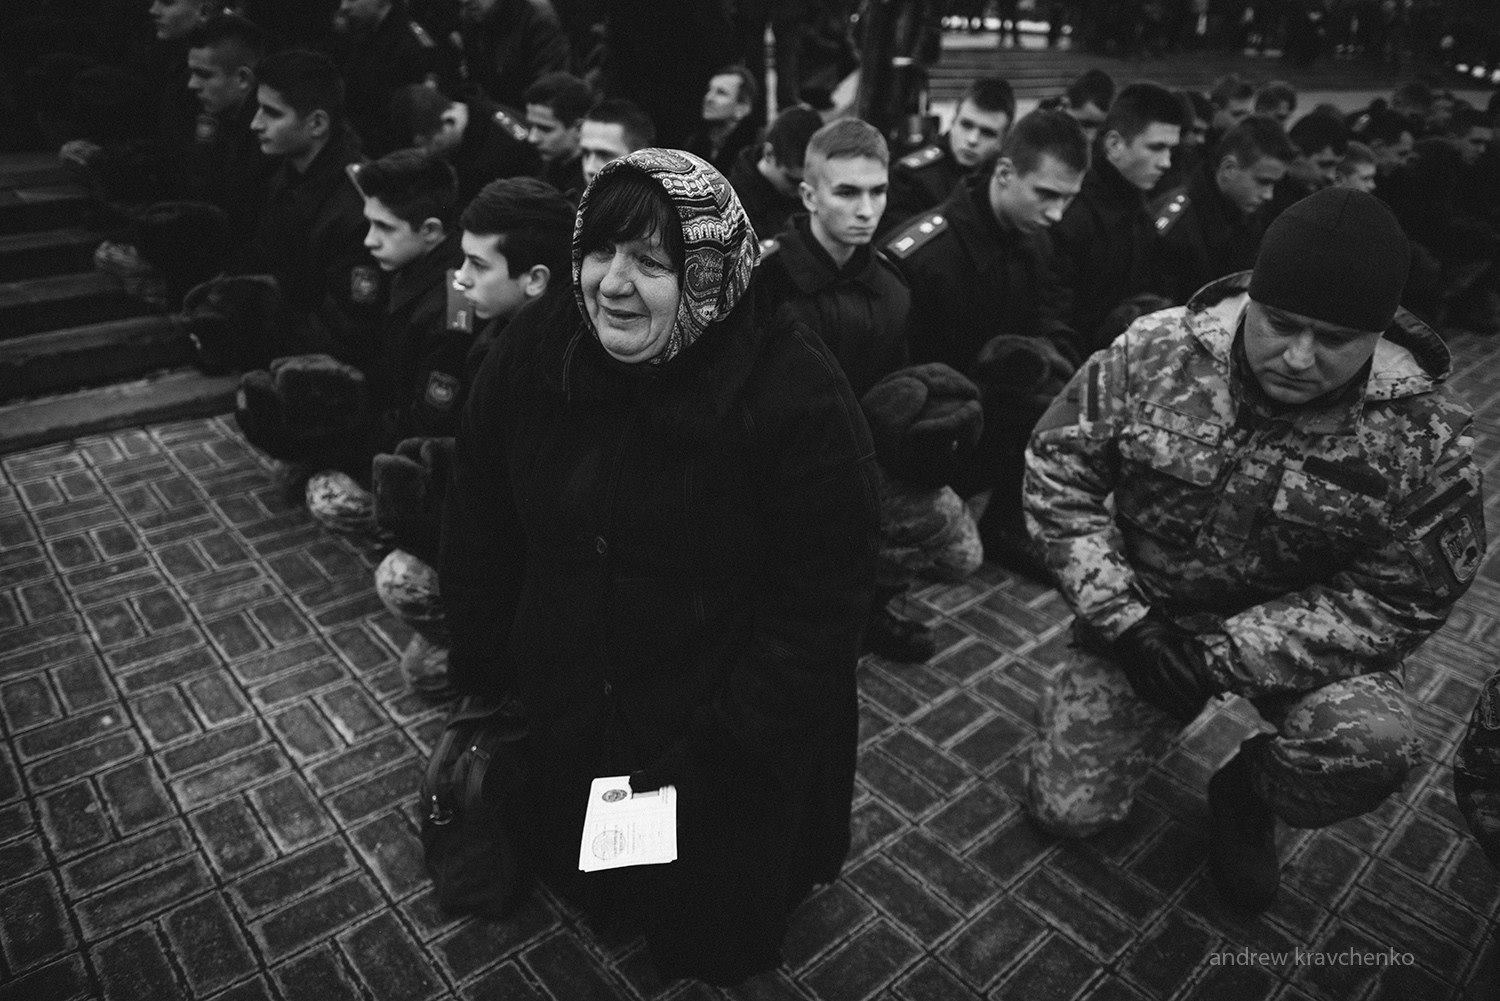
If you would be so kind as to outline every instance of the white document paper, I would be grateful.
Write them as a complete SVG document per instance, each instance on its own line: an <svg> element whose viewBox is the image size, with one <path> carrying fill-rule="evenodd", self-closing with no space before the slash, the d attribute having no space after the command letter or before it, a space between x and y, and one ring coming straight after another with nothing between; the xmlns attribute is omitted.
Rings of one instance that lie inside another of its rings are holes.
<svg viewBox="0 0 1500 1001"><path fill-rule="evenodd" d="M631 793L628 776L598 777L591 784L579 855L579 869L588 872L635 865L668 863L677 859L675 787L670 785L646 793Z"/></svg>

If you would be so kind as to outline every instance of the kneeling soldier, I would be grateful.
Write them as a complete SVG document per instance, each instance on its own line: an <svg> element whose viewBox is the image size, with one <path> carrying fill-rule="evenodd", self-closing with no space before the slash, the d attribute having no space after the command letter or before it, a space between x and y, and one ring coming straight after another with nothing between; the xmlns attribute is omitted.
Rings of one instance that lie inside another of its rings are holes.
<svg viewBox="0 0 1500 1001"><path fill-rule="evenodd" d="M1028 783L1031 813L1048 830L1081 837L1124 819L1151 763L1215 695L1247 697L1275 731L1251 736L1209 782L1211 872L1227 902L1252 910L1270 905L1279 881L1274 822L1313 829L1367 813L1402 786L1419 748L1403 683L1402 660L1440 626L1472 580L1485 547L1480 473L1473 460L1472 414L1446 385L1450 353L1433 331L1397 307L1410 259L1406 240L1391 213L1371 195L1328 188L1290 208L1268 228L1254 270L1209 284L1187 306L1146 316L1085 364L1039 424L1028 451L1025 504L1028 521L1076 614L1074 650L1044 697Z"/></svg>

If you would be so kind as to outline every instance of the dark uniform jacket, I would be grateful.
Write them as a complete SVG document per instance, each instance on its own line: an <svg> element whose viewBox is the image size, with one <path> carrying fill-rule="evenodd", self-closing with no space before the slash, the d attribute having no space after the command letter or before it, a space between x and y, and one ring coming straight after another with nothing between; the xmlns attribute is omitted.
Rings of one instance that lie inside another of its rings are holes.
<svg viewBox="0 0 1500 1001"><path fill-rule="evenodd" d="M763 151L759 144L751 144L740 151L726 177L735 191L758 237L764 239L773 237L784 229L792 216L803 209L800 198L784 195L759 172L758 165Z"/></svg>
<svg viewBox="0 0 1500 1001"><path fill-rule="evenodd" d="M89 169L106 200L129 203L147 203L184 197L190 183L187 168L196 137L196 125L202 110L199 100L187 87L186 47L178 42L155 44L138 69L145 82L147 109L142 116L145 132L125 141L107 142L89 161Z"/></svg>
<svg viewBox="0 0 1500 1001"><path fill-rule="evenodd" d="M321 350L339 357L357 349L377 323L384 300L381 272L362 244L368 228L363 215L363 202L344 170L348 164L358 161L354 137L346 133L327 144L301 174L284 160L271 178L255 236L242 250L234 271L241 274L262 273L273 275L281 286L289 319L284 341L266 358Z"/></svg>
<svg viewBox="0 0 1500 1001"><path fill-rule="evenodd" d="M907 327L912 295L901 276L883 255L869 246L860 247L841 269L812 234L808 215L802 214L792 218L792 225L772 240L764 242L756 276L763 305L788 307L793 315L820 336L841 365L857 399L883 377L908 364Z"/></svg>
<svg viewBox="0 0 1500 1001"><path fill-rule="evenodd" d="M891 166L887 206L879 227L882 234L909 221L916 214L928 211L945 202L969 171L953 158L948 137L945 133L936 143L924 147L895 161Z"/></svg>
<svg viewBox="0 0 1500 1001"><path fill-rule="evenodd" d="M684 143L682 148L711 163L727 179L740 152L747 147L758 148L756 128L752 125L750 119L746 118L740 121L716 147L706 127L692 134Z"/></svg>
<svg viewBox="0 0 1500 1001"><path fill-rule="evenodd" d="M498 0L479 24L465 24L462 29L463 54L467 80L478 86L494 101L509 108L524 110L524 92L531 83L546 73L568 70L570 65L569 45L555 10L548 0Z"/></svg>
<svg viewBox="0 0 1500 1001"><path fill-rule="evenodd" d="M582 168L582 154L576 154L567 160L542 161L538 177L554 187L576 205L585 186Z"/></svg>
<svg viewBox="0 0 1500 1001"><path fill-rule="evenodd" d="M225 212L231 243L247 241L256 230L257 221L276 162L261 152L258 139L249 127L258 107L253 88L240 106L218 115L200 115L188 161L188 188L183 197L215 204Z"/></svg>
<svg viewBox="0 0 1500 1001"><path fill-rule="evenodd" d="M407 4L398 0L372 30L352 31L334 39L333 55L345 83L347 115L362 139L366 154L376 157L409 143L409 138L396 135L390 124L390 103L394 94L405 85L424 82L435 75L438 59L437 45L424 28L411 19Z"/></svg>
<svg viewBox="0 0 1500 1001"><path fill-rule="evenodd" d="M458 175L459 189L458 205L466 205L490 181L508 177L535 176L541 171L541 161L535 147L526 140L525 126L478 91L461 98L468 108L468 120L459 143L444 154Z"/></svg>
<svg viewBox="0 0 1500 1001"><path fill-rule="evenodd" d="M1084 177L1081 192L1051 231L1057 254L1059 279L1073 296L1069 322L1083 340L1084 355L1105 345L1093 341L1101 322L1122 300L1141 293L1161 293L1156 246L1158 238L1152 216L1148 213L1144 195L1101 156L1097 157Z"/></svg>
<svg viewBox="0 0 1500 1001"><path fill-rule="evenodd" d="M543 827L527 840L552 856L548 869L570 896L622 899L660 969L729 983L774 964L788 911L812 883L834 879L847 849L857 721L854 675L870 593L869 574L877 524L873 447L862 414L835 362L816 335L783 316L768 322L757 312L753 284L734 310L654 374L612 361L566 295L524 308L486 359L463 418L444 527L440 569L452 636L450 672L460 691L514 690L528 709L529 802ZM634 772L668 755L690 733L720 749L692 753L678 784L678 859L671 864L584 875L577 871L579 836L590 779Z"/></svg>
<svg viewBox="0 0 1500 1001"><path fill-rule="evenodd" d="M1027 236L1001 227L989 205L987 176L973 176L959 186L938 210L919 216L885 242L885 251L905 276L912 291L912 316L909 335L911 359L917 363L938 361L968 374L980 349L995 336L1005 334L1046 338L1062 353L1076 361L1080 355L1073 331L1061 320L1068 299L1053 273L1051 245L1046 232Z"/></svg>
<svg viewBox="0 0 1500 1001"><path fill-rule="evenodd" d="M1194 172L1186 187L1170 192L1153 207L1154 223L1160 238L1159 249L1164 282L1164 295L1178 303L1185 302L1196 291L1218 277L1253 268L1264 229L1264 211L1248 215L1223 195L1206 166Z"/></svg>

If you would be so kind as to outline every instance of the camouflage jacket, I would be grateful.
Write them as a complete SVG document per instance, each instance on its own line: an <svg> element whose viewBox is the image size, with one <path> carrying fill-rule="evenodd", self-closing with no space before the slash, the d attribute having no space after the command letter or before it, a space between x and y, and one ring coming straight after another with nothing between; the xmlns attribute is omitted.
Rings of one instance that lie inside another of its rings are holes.
<svg viewBox="0 0 1500 1001"><path fill-rule="evenodd" d="M1365 384L1326 406L1269 414L1251 404L1232 351L1249 272L1222 278L1201 290L1188 305L1146 316L1083 366L1038 425L1028 452L1024 500L1030 530L1046 545L1047 559L1087 638L1112 641L1156 605L1201 635L1214 677L1229 690L1248 696L1310 690L1337 679L1392 668L1442 623L1473 577L1485 548L1481 477L1472 457L1471 411L1442 383L1451 366L1447 348L1431 330L1404 311L1378 343Z"/></svg>

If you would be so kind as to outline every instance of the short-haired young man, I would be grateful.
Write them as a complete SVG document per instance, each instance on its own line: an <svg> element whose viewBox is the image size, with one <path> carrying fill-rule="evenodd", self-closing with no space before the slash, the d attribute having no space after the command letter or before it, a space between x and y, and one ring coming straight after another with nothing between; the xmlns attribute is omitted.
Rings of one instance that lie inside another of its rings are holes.
<svg viewBox="0 0 1500 1001"><path fill-rule="evenodd" d="M1287 82L1279 80L1272 80L1263 85L1256 91L1253 102L1253 113L1270 116L1275 120L1285 129L1297 107L1298 97L1296 90Z"/></svg>
<svg viewBox="0 0 1500 1001"><path fill-rule="evenodd" d="M1253 267L1277 183L1285 176L1296 151L1275 119L1264 115L1252 115L1233 127L1183 187L1164 196L1153 206L1165 283L1163 293L1175 302L1186 302L1194 292L1216 278Z"/></svg>
<svg viewBox="0 0 1500 1001"><path fill-rule="evenodd" d="M1373 193L1376 187L1377 159L1375 154L1369 146L1356 140L1350 140L1345 149L1345 154L1338 164L1336 185L1350 188L1366 193Z"/></svg>
<svg viewBox="0 0 1500 1001"><path fill-rule="evenodd" d="M438 66L439 52L434 39L411 16L406 0L341 0L333 17L332 55L346 83L347 116L362 139L364 152L375 157L409 142L393 128L389 112L392 98L403 86L433 81Z"/></svg>
<svg viewBox="0 0 1500 1001"><path fill-rule="evenodd" d="M392 118L411 146L446 157L457 173L459 185L458 204L466 204L490 181L501 178L537 175L543 165L538 150L527 141L527 130L520 120L497 106L478 90L466 93L462 100L452 100L440 90L422 83L403 88L392 101Z"/></svg>
<svg viewBox="0 0 1500 1001"><path fill-rule="evenodd" d="M258 108L256 68L267 46L265 35L254 23L231 13L214 16L188 35L189 89L196 94L202 107L196 131L190 175L191 196L215 204L225 212L231 238L245 241L253 231L272 164L261 155L257 138L249 127Z"/></svg>
<svg viewBox="0 0 1500 1001"><path fill-rule="evenodd" d="M817 112L802 106L794 106L780 111L768 130L764 142L758 146L750 145L741 150L726 178L735 190L757 235L764 240L773 237L783 229L792 215L802 211L803 205L799 186L803 178L805 153L809 140L823 125L822 117Z"/></svg>
<svg viewBox="0 0 1500 1001"><path fill-rule="evenodd" d="M381 274L363 245L367 228L359 195L348 182L346 167L359 159L357 140L343 115L342 80L328 56L306 50L291 50L269 55L258 64L257 111L250 125L262 153L277 161L252 239L240 252L231 270L240 274L271 274L280 286L289 320L279 344L249 345L244 364L259 365L274 357L321 350L336 355L362 340L380 316L383 300Z"/></svg>
<svg viewBox="0 0 1500 1001"><path fill-rule="evenodd" d="M883 232L945 201L966 175L976 170L985 171L993 163L1015 114L1016 102L1012 86L1003 78L991 77L974 80L958 103L948 132L936 142L899 159L891 168L891 190Z"/></svg>
<svg viewBox="0 0 1500 1001"><path fill-rule="evenodd" d="M1069 84L1063 95L1065 101L1064 108L1079 124L1088 140L1092 145L1113 101L1116 93L1115 81L1108 73L1097 68L1090 68Z"/></svg>
<svg viewBox="0 0 1500 1001"><path fill-rule="evenodd" d="M751 117L760 90L755 78L742 64L722 67L709 78L702 101L701 112L702 128L687 139L682 148L709 162L727 177L742 149L754 143L755 135Z"/></svg>
<svg viewBox="0 0 1500 1001"><path fill-rule="evenodd" d="M581 195L585 182L579 148L582 119L594 101L593 91L585 81L568 73L557 72L545 75L529 86L524 95L528 140L537 150L543 163L539 177L575 200Z"/></svg>
<svg viewBox="0 0 1500 1001"><path fill-rule="evenodd" d="M1415 133L1409 120L1388 108L1374 106L1357 116L1351 127L1352 136L1366 144L1375 156L1377 182L1382 181L1407 164L1412 157L1415 146Z"/></svg>
<svg viewBox="0 0 1500 1001"><path fill-rule="evenodd" d="M1255 88L1249 81L1235 74L1231 73L1217 79L1209 93L1209 100L1214 110L1210 125L1211 130L1210 140L1215 141L1240 121L1254 112Z"/></svg>
<svg viewBox="0 0 1500 1001"><path fill-rule="evenodd" d="M570 243L575 210L570 202L549 185L534 178L508 178L491 182L465 209L459 221L463 259L453 284L472 312L479 330L464 362L464 385L470 383L501 328L524 306L548 294L567 294ZM377 512L395 535L396 546L375 570L375 589L390 611L415 630L400 661L403 674L415 691L439 695L447 689L447 625L436 569L439 545L441 496L444 492L446 458L443 443L425 441L417 447L403 446L397 454L378 457L375 464L378 495ZM406 494L415 494L419 500L412 504Z"/></svg>
<svg viewBox="0 0 1500 1001"><path fill-rule="evenodd" d="M1102 321L1120 302L1137 294L1160 291L1154 219L1147 209L1146 196L1168 167L1184 121L1183 103L1169 90L1150 82L1128 85L1117 95L1096 142L1094 158L1080 193L1053 231L1061 280L1074 296L1069 322L1082 338L1084 355L1101 346L1092 341Z"/></svg>
<svg viewBox="0 0 1500 1001"><path fill-rule="evenodd" d="M1021 458L1032 425L1084 353L1066 319L1068 292L1057 283L1050 235L1084 184L1090 152L1081 126L1064 110L1048 110L1026 115L1011 129L991 172L969 177L938 209L914 218L884 245L911 286L910 356L915 363L940 362L975 378L983 393L986 427L972 470L952 487L965 498L991 492L979 525L987 558L1027 573L1037 573L1037 560L1030 554L1020 515Z"/></svg>
<svg viewBox="0 0 1500 1001"><path fill-rule="evenodd" d="M585 185L591 182L605 164L637 150L656 145L656 128L649 115L634 102L623 98L607 98L598 102L584 115L580 131L579 148L582 159L581 164Z"/></svg>
<svg viewBox="0 0 1500 1001"><path fill-rule="evenodd" d="M1299 153L1290 172L1291 176L1305 188L1303 195L1330 185L1336 180L1336 169L1349 138L1349 130L1340 117L1314 110L1300 119L1288 130L1288 136Z"/></svg>

